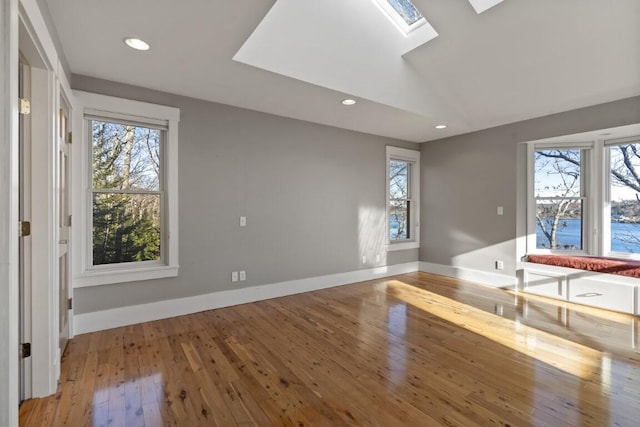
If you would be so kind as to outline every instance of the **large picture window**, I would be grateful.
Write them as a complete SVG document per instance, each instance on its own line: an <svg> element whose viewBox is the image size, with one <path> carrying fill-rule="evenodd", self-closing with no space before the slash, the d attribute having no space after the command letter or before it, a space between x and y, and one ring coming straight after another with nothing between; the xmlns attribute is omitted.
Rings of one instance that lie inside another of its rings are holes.
<svg viewBox="0 0 640 427"><path fill-rule="evenodd" d="M79 233L74 233L74 247L83 249L74 252L74 287L91 286L175 276L178 271L178 130L179 110L175 108L78 91L74 91L81 108L76 109L82 116L75 120L84 127L78 133L84 136L82 144L74 144L77 176L82 176L83 191L75 192L81 196L74 200L75 212L80 221L74 222Z"/></svg>
<svg viewBox="0 0 640 427"><path fill-rule="evenodd" d="M387 238L389 250L395 250L415 248L419 247L419 167L420 151L387 146Z"/></svg>

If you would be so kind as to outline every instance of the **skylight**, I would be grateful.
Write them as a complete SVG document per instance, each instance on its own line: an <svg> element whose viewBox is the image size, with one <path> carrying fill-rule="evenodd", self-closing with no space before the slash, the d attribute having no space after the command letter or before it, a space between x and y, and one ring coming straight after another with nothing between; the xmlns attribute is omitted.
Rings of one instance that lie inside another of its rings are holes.
<svg viewBox="0 0 640 427"><path fill-rule="evenodd" d="M375 0L376 2L392 21L405 35L424 24L426 20L422 14L410 0Z"/></svg>
<svg viewBox="0 0 640 427"><path fill-rule="evenodd" d="M410 0L386 0L393 8L403 19L406 23L406 24L410 26L418 21L424 17L417 9Z"/></svg>

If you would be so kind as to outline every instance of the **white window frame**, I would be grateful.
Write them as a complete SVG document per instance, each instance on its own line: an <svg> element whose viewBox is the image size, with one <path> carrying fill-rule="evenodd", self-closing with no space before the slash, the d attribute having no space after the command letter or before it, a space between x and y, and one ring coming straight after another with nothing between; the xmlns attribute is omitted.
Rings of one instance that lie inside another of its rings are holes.
<svg viewBox="0 0 640 427"><path fill-rule="evenodd" d="M592 143L577 142L575 143L550 143L528 144L528 177L527 181L528 189L527 231L528 237L527 252L541 254L587 255L594 252L594 238L593 234L594 226L594 198L594 184L593 179L596 174L594 170L594 152ZM580 173L581 196L573 199L583 199L582 228L582 250L561 250L537 248L536 223L537 198L535 192L535 152L542 150L561 150L563 149L582 150Z"/></svg>
<svg viewBox="0 0 640 427"><path fill-rule="evenodd" d="M73 91L78 105L74 112L74 134L78 137L73 145L74 153L74 171L79 178L73 184L74 192L78 197L74 198L73 216L80 219L72 224L79 232L74 233L74 246L79 249L73 253L74 265L73 288L129 282L178 276L178 125L180 117L180 110L176 108L108 96L80 91ZM165 128L162 149L164 190L162 207L163 225L162 258L161 262L149 262L114 264L99 266L92 266L92 210L90 205L92 198L92 171L91 156L92 144L86 116L130 122Z"/></svg>
<svg viewBox="0 0 640 427"><path fill-rule="evenodd" d="M611 251L610 212L611 202L610 187L611 183L610 172L610 160L609 147L626 143L640 142L640 134L629 137L606 139L601 138L572 143L562 142L527 143L527 159L527 253L548 254L581 255L632 259L640 260L640 253L632 253ZM583 206L583 249L579 251L540 249L536 247L536 231L535 162L535 151L542 149L582 149L586 151L583 169L581 170L587 201Z"/></svg>
<svg viewBox="0 0 640 427"><path fill-rule="evenodd" d="M610 151L610 147L627 143L640 143L640 135L630 137L602 140L597 141L602 148L603 166L602 207L603 205L601 227L602 231L601 252L605 257L622 258L640 260L640 253L619 252L611 250L611 177L610 170L611 164Z"/></svg>
<svg viewBox="0 0 640 427"><path fill-rule="evenodd" d="M393 251L419 248L420 242L420 151L390 146L386 146L386 194L385 225L387 251ZM409 174L409 196L410 204L409 219L410 239L405 240L391 241L390 236L389 218L390 214L390 190L389 177L390 162L393 160L404 161L410 163Z"/></svg>

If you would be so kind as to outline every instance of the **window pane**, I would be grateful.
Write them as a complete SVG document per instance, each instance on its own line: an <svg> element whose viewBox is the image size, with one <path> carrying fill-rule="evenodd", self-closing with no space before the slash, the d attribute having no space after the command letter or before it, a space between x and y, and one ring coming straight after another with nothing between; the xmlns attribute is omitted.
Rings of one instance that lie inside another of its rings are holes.
<svg viewBox="0 0 640 427"><path fill-rule="evenodd" d="M100 189L136 189L160 191L160 156L161 130L145 127L100 121L91 121L92 127L92 148L93 188Z"/></svg>
<svg viewBox="0 0 640 427"><path fill-rule="evenodd" d="M640 253L640 147L640 143L630 143L610 147L610 190L611 210L610 239L611 251L617 252Z"/></svg>
<svg viewBox="0 0 640 427"><path fill-rule="evenodd" d="M410 238L409 227L410 202L406 200L402 201L398 200L392 200L390 203L389 228L391 241L398 240L405 240Z"/></svg>
<svg viewBox="0 0 640 427"><path fill-rule="evenodd" d="M391 160L389 163L389 201L390 205L389 216L390 241L410 239L409 232L409 200L410 190L409 185L410 163L405 161Z"/></svg>
<svg viewBox="0 0 640 427"><path fill-rule="evenodd" d="M417 9L413 3L409 0L386 0L392 7L402 18L409 26L413 24L423 18L423 15Z"/></svg>
<svg viewBox="0 0 640 427"><path fill-rule="evenodd" d="M93 197L93 265L109 264L155 260L160 260L161 248L160 194L153 194L95 193Z"/></svg>
<svg viewBox="0 0 640 427"><path fill-rule="evenodd" d="M581 149L563 149L561 150L537 150L535 154L535 197L576 197L581 195L580 179L581 169Z"/></svg>
<svg viewBox="0 0 640 427"><path fill-rule="evenodd" d="M409 198L409 162L391 160L389 166L389 190L390 192L389 199L405 199Z"/></svg>
<svg viewBox="0 0 640 427"><path fill-rule="evenodd" d="M541 199L536 201L536 247L543 249L566 250L579 250L583 249L582 222L582 200L578 199L565 199L561 200L553 199Z"/></svg>

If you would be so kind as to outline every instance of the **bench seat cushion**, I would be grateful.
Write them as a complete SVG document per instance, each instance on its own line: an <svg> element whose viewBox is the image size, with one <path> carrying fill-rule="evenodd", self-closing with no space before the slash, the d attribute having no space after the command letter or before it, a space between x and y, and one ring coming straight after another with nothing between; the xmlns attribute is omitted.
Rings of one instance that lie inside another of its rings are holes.
<svg viewBox="0 0 640 427"><path fill-rule="evenodd" d="M573 256L559 255L527 255L527 261L529 262L577 269L604 273L615 274L633 277L640 277L640 261L600 257Z"/></svg>

